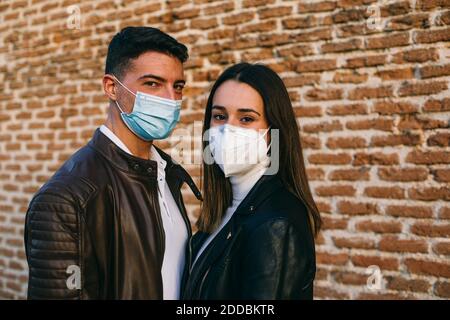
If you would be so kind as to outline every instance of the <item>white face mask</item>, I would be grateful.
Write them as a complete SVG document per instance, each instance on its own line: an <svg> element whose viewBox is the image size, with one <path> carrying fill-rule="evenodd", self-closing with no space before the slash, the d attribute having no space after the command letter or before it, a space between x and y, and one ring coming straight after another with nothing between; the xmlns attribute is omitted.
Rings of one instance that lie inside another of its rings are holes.
<svg viewBox="0 0 450 320"><path fill-rule="evenodd" d="M269 156L267 155L270 145L268 147L265 137L269 129L262 133L254 129L242 128L226 124L221 126L213 127L209 129L209 143L210 149L215 161L223 171L226 177L243 174L247 172L259 164L268 162Z"/></svg>

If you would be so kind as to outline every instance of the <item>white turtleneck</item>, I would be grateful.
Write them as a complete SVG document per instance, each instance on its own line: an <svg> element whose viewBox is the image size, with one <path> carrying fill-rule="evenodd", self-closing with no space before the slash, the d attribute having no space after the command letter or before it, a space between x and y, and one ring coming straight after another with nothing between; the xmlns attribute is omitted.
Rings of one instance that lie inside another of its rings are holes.
<svg viewBox="0 0 450 320"><path fill-rule="evenodd" d="M230 220L238 207L259 179L262 177L269 166L270 162L270 158L267 157L264 161L259 163L249 171L241 175L235 175L229 177L232 189L232 205L227 209L225 214L218 228L213 232L209 236L203 244L198 253L194 261L193 266L195 263L202 254L207 247L222 229Z"/></svg>

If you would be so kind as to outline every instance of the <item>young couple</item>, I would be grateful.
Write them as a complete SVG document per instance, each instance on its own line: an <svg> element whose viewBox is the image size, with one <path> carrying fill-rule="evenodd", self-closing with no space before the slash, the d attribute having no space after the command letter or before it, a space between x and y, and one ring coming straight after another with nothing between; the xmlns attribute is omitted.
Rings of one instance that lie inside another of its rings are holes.
<svg viewBox="0 0 450 320"><path fill-rule="evenodd" d="M203 198L189 174L165 153L153 145L153 140L166 139L179 121L184 80L183 64L188 58L186 47L158 29L146 27L127 27L113 37L108 49L103 86L110 103L105 124L98 128L90 142L74 154L34 196L27 211L25 230L25 242L29 271L28 298L36 299L312 299L315 270L314 236L320 228L320 217L307 182L298 128L287 90L277 74L265 66L242 63L230 67L220 76L213 86L207 102L204 121ZM198 200L203 200L201 214L197 222L198 232L193 236L180 189L186 182ZM256 156L255 161L231 161L237 155Z"/></svg>

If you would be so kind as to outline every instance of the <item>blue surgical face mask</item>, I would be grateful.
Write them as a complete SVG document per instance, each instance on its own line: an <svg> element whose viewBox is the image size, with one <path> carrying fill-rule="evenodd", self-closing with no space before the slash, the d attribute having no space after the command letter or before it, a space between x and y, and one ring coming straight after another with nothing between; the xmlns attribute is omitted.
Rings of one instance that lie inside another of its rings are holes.
<svg viewBox="0 0 450 320"><path fill-rule="evenodd" d="M135 96L135 100L133 109L131 113L125 113L116 100L115 102L121 113L121 117L124 122L131 131L143 140L149 141L167 138L178 122L180 118L180 113L182 100L176 100L168 99L140 92L134 93L130 90L116 78L115 78L125 89Z"/></svg>

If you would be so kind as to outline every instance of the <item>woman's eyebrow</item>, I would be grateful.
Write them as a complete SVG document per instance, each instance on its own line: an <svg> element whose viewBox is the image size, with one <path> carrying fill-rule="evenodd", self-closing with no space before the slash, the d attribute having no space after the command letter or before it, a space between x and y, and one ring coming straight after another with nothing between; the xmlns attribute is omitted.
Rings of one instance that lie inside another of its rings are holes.
<svg viewBox="0 0 450 320"><path fill-rule="evenodd" d="M237 110L239 111L237 112L246 113L251 112L255 113L259 116L261 116L260 113L253 109L249 108L241 108Z"/></svg>
<svg viewBox="0 0 450 320"><path fill-rule="evenodd" d="M226 108L223 106L218 105L214 105L213 104L212 109L218 109L224 111L226 111Z"/></svg>

